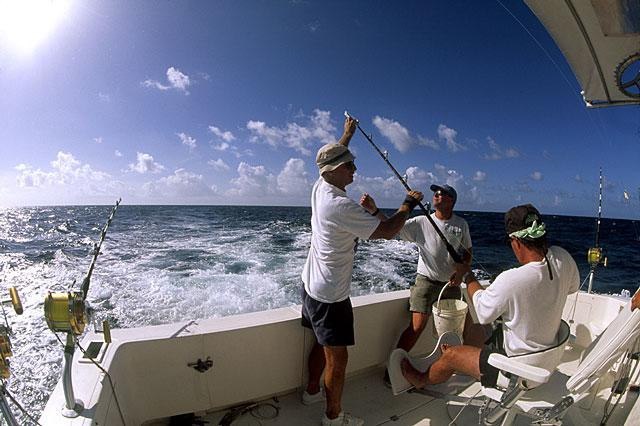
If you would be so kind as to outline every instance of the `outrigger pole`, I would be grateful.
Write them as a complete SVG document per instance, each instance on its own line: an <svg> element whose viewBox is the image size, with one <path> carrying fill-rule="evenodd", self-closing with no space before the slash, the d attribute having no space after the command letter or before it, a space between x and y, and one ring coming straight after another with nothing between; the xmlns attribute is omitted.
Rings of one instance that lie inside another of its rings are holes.
<svg viewBox="0 0 640 426"><path fill-rule="evenodd" d="M407 191L411 191L411 189L405 180L388 160L388 154L382 152L373 141L371 135L367 135L360 126L358 120L350 115L347 111L344 111L345 117L355 120L359 131L363 134L368 141L374 148L400 181ZM434 221L433 220L429 212L420 201L418 205L436 232L444 243L449 254L456 263L462 263L462 257L458 254Z"/></svg>

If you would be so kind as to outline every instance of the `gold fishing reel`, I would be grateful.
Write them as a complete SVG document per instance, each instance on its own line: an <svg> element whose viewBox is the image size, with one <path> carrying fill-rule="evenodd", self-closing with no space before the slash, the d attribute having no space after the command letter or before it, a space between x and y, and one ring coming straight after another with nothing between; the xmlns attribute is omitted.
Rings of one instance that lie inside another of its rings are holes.
<svg viewBox="0 0 640 426"><path fill-rule="evenodd" d="M10 375L10 363L8 358L12 356L12 351L11 344L9 336L10 332L9 328L3 325L0 325L0 377L4 379L8 379Z"/></svg>
<svg viewBox="0 0 640 426"><path fill-rule="evenodd" d="M82 334L89 320L87 308L80 292L49 292L45 299L44 309L45 313L45 317L48 327L55 332L70 332L76 335Z"/></svg>
<svg viewBox="0 0 640 426"><path fill-rule="evenodd" d="M587 261L591 268L595 268L597 266L601 264L606 267L608 263L608 259L605 255L604 257L603 254L602 248L598 247L588 249L587 257Z"/></svg>
<svg viewBox="0 0 640 426"><path fill-rule="evenodd" d="M12 357L12 347L10 339L11 330L7 322L7 325L0 325L0 378L7 379L10 377L10 362L8 358ZM9 294L10 298L5 300L0 301L1 305L11 304L15 310L16 314L21 315L23 312L23 307L18 293L15 287L9 287Z"/></svg>

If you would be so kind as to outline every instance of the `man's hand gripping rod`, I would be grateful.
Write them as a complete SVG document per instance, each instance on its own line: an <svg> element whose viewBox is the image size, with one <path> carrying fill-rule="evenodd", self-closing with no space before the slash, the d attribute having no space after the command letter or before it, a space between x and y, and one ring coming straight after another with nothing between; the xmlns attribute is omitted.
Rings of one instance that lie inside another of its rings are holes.
<svg viewBox="0 0 640 426"><path fill-rule="evenodd" d="M436 232L444 243L448 252L456 263L462 263L462 258L448 241L445 236L431 217L429 213L422 203L418 201L418 205ZM390 162L387 157L378 147L373 141L371 136L367 135L359 125L359 121L355 118L349 115L347 111L344 112L345 117L355 120L358 129L365 137L386 163L403 185L407 191L411 191L411 189L406 182Z"/></svg>

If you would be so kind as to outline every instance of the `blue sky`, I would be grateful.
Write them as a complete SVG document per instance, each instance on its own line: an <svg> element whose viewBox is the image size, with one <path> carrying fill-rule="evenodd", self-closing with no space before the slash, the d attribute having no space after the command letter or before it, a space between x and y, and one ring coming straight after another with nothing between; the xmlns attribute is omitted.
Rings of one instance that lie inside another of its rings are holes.
<svg viewBox="0 0 640 426"><path fill-rule="evenodd" d="M6 8L24 2L0 2L0 89L0 205L111 204L120 196L125 204L230 204L309 205L310 187L318 175L314 160L318 147L341 136L344 109L353 113L416 190L428 191L430 183L450 183L458 189L460 210L503 211L517 203L532 202L545 213L592 216L596 213L598 169L602 165L606 179L604 216L639 218L640 108L631 106L589 110L583 105L578 84L555 44L523 2L503 2L556 61L557 67L511 15L496 1L345 2L341 1L230 1L201 2L85 1L51 2L20 14ZM347 192L355 199L366 190L383 206L396 207L403 199L403 188L360 134L350 144L357 157L358 174ZM623 189L631 192L631 202L623 202Z"/></svg>

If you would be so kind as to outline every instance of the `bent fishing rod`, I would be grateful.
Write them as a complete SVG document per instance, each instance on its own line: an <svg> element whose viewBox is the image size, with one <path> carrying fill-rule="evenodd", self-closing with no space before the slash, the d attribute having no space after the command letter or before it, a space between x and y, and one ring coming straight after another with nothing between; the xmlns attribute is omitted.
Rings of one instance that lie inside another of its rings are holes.
<svg viewBox="0 0 640 426"><path fill-rule="evenodd" d="M94 243L93 256L88 272L84 278L81 286L82 298L83 302L86 298L88 293L90 282L91 276L97 260L103 242L106 236L107 231L112 221L121 201L121 198L117 200L105 225L101 231L99 243L95 244Z"/></svg>
<svg viewBox="0 0 640 426"><path fill-rule="evenodd" d="M388 156L383 153L373 141L371 136L364 132L360 126L358 120L350 115L346 110L344 113L345 117L353 119L356 123L358 129L379 154L403 185L407 191L412 191L412 190L388 159ZM419 200L418 205L434 229L445 245L448 252L452 258L457 263L462 263L462 257L458 254L437 225L432 218L430 214L423 204Z"/></svg>

